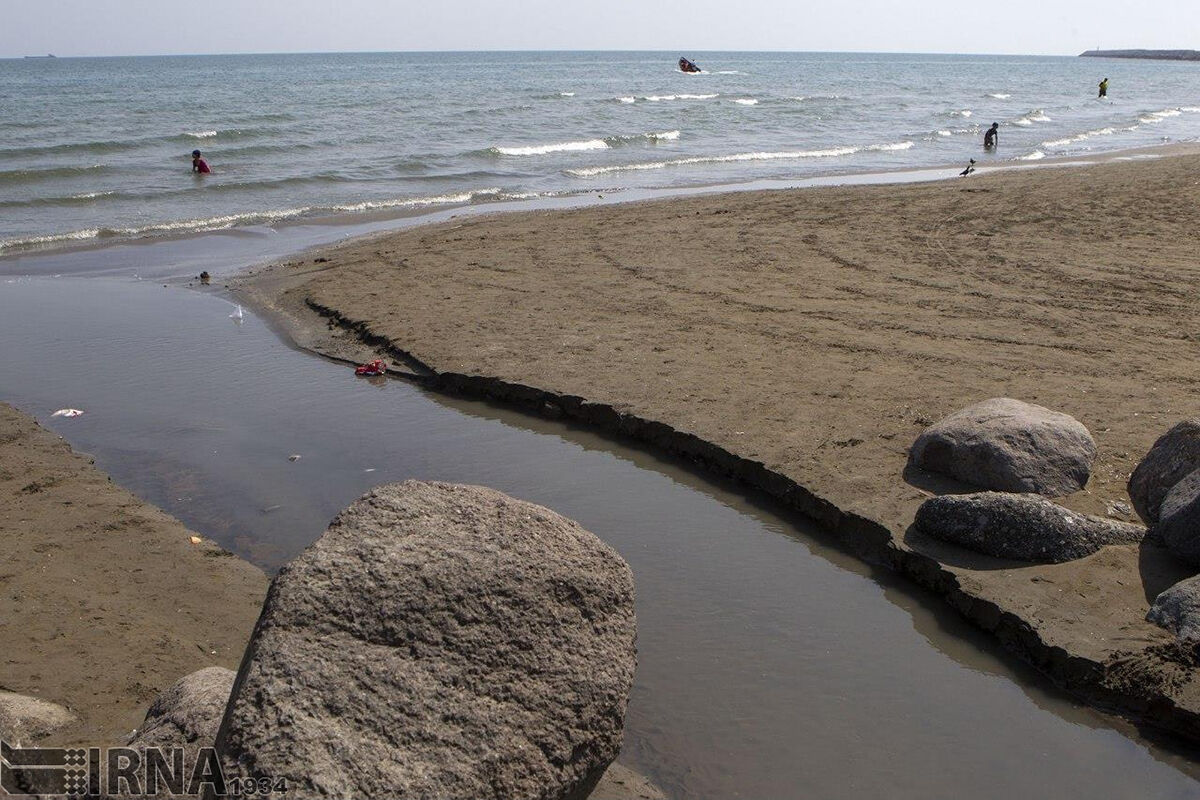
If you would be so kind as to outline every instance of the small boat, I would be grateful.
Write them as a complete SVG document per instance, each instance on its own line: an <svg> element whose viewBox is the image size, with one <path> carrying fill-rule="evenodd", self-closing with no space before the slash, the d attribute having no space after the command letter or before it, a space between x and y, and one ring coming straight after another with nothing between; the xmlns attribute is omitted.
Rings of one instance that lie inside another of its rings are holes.
<svg viewBox="0 0 1200 800"><path fill-rule="evenodd" d="M682 72L689 73L700 73L702 70L694 63L686 58L682 57L679 60L679 68Z"/></svg>

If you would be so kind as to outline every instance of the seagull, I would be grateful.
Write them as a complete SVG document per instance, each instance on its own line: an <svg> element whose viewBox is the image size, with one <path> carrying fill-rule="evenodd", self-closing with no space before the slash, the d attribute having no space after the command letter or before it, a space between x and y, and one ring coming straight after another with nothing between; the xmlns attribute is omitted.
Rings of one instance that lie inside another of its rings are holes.
<svg viewBox="0 0 1200 800"><path fill-rule="evenodd" d="M236 310L230 314L230 318L240 323L243 319L243 311L240 305L237 305Z"/></svg>
<svg viewBox="0 0 1200 800"><path fill-rule="evenodd" d="M958 174L961 176L966 176L970 174L974 171L974 167L976 160L972 158L969 164L963 171Z"/></svg>

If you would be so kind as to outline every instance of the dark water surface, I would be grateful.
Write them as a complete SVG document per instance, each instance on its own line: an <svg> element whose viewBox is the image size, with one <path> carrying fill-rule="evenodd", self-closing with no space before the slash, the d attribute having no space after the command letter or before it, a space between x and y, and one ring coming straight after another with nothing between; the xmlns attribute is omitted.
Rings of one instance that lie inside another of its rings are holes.
<svg viewBox="0 0 1200 800"><path fill-rule="evenodd" d="M0 399L19 406L87 452L117 481L220 543L270 570L314 540L337 511L373 485L410 477L485 484L569 515L615 547L632 564L637 582L640 663L627 724L626 758L678 798L1190 798L1200 795L1194 762L1122 733L1128 727L1066 699L994 649L937 602L909 592L836 549L803 522L780 516L756 500L644 452L614 444L591 433L476 403L433 396L399 381L355 379L347 367L292 349L249 312L239 325L228 317L234 306L217 296L130 278L0 279ZM78 419L50 419L63 406L87 411Z"/></svg>

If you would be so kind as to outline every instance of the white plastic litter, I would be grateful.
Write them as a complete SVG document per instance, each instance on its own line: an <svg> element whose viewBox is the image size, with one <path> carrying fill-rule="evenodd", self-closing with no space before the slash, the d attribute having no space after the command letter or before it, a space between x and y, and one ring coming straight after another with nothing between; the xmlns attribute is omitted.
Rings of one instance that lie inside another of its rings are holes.
<svg viewBox="0 0 1200 800"><path fill-rule="evenodd" d="M230 318L236 321L243 321L243 311L240 305L238 305L233 313L230 314Z"/></svg>
<svg viewBox="0 0 1200 800"><path fill-rule="evenodd" d="M80 416L84 414L84 410L69 408L58 410L52 413L51 417L62 417L71 418Z"/></svg>

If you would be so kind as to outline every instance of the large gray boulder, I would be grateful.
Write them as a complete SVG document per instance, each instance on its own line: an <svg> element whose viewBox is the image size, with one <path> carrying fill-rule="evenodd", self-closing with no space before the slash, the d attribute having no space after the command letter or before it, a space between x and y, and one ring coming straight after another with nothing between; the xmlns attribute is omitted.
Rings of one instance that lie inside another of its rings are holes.
<svg viewBox="0 0 1200 800"><path fill-rule="evenodd" d="M621 748L625 710L635 668L634 586L630 569L613 550L575 523L551 511L486 488L411 481L373 489L336 517L323 536L275 577L242 664L216 742L230 775L285 778L292 797L551 800L586 796Z"/></svg>
<svg viewBox="0 0 1200 800"><path fill-rule="evenodd" d="M918 509L914 524L919 531L933 538L958 545L983 554L1003 558L1046 563L1059 563L1085 557L1107 545L1140 542L1147 531L1141 526L1073 512L1037 495L985 492L965 495L949 495L931 498Z"/></svg>
<svg viewBox="0 0 1200 800"><path fill-rule="evenodd" d="M1147 616L1147 620L1176 634L1181 640L1194 642L1200 640L1200 575L1178 582L1157 596Z"/></svg>
<svg viewBox="0 0 1200 800"><path fill-rule="evenodd" d="M1200 468L1182 478L1167 492L1158 509L1159 519L1153 530L1156 535L1173 555L1192 564L1200 565Z"/></svg>
<svg viewBox="0 0 1200 800"><path fill-rule="evenodd" d="M10 692L0 691L0 740L15 745L34 745L76 721L75 715L62 706L42 699Z"/></svg>
<svg viewBox="0 0 1200 800"><path fill-rule="evenodd" d="M1160 518L1160 508L1164 499L1174 486L1187 475L1200 467L1200 418L1181 421L1158 439L1130 476L1128 490L1134 508L1142 519L1149 524L1155 524Z"/></svg>
<svg viewBox="0 0 1200 800"><path fill-rule="evenodd" d="M960 410L929 427L918 437L910 452L910 463L925 470L948 475L969 484L990 490L1060 496L1081 490L1087 482L1096 453L1096 444L1086 427L1069 415L1010 398L993 398Z"/></svg>
<svg viewBox="0 0 1200 800"><path fill-rule="evenodd" d="M143 724L128 742L129 747L211 747L215 741L220 722L230 697L236 673L223 667L209 667L185 676L159 695L148 710Z"/></svg>

